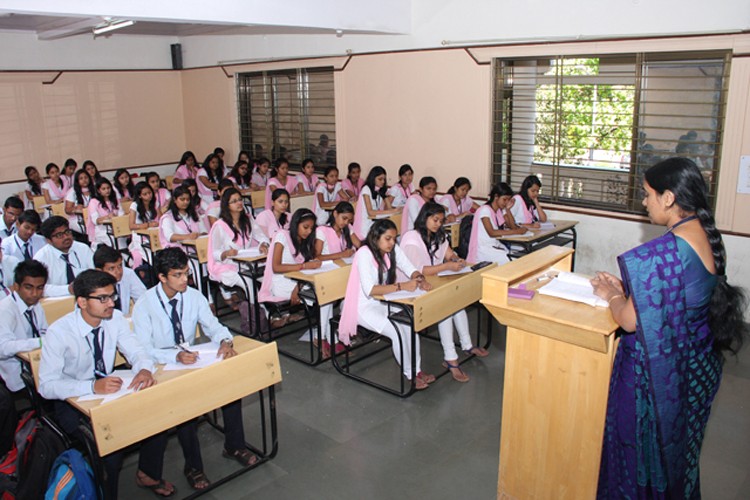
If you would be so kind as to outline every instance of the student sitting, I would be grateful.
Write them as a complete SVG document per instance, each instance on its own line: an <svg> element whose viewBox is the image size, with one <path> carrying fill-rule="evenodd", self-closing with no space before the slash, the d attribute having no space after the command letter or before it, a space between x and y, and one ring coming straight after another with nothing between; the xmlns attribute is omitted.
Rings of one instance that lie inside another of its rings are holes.
<svg viewBox="0 0 750 500"><path fill-rule="evenodd" d="M2 220L0 223L0 238L5 238L14 234L16 230L15 223L17 218L24 210L24 203L19 197L14 195L9 197L6 199L3 207Z"/></svg>
<svg viewBox="0 0 750 500"><path fill-rule="evenodd" d="M208 233L203 218L199 217L191 201L190 193L184 185L185 181L175 189L169 204L169 209L161 218L159 224L159 238L162 248L181 246L181 241L188 239L195 239L201 235Z"/></svg>
<svg viewBox="0 0 750 500"><path fill-rule="evenodd" d="M86 170L80 169L74 175L74 182L65 197L65 213L68 215L69 221L76 232L81 235L85 235L87 221L84 221L82 226L78 215L82 214L84 209L88 207L91 197L92 182L91 178ZM83 237L84 241L87 237Z"/></svg>
<svg viewBox="0 0 750 500"><path fill-rule="evenodd" d="M70 187L66 178L62 176L59 167L53 163L49 163L46 167L46 172L49 178L41 184L42 192L45 199L45 203L50 205L55 203L64 202L64 199Z"/></svg>
<svg viewBox="0 0 750 500"><path fill-rule="evenodd" d="M315 172L315 168L313 160L310 158L305 158L302 163L302 172L296 176L298 184L298 193L314 193L320 181L319 177Z"/></svg>
<svg viewBox="0 0 750 500"><path fill-rule="evenodd" d="M20 261L16 258L10 255L4 255L0 249L0 299L10 295L12 291L13 278L15 270Z"/></svg>
<svg viewBox="0 0 750 500"><path fill-rule="evenodd" d="M10 295L0 300L0 377L10 391L18 393L24 386L21 376L21 362L14 357L19 353L33 350L41 347L41 336L45 334L48 327L44 311L39 302L43 294L48 274L47 270L43 264L35 261L20 262L15 269L13 291Z"/></svg>
<svg viewBox="0 0 750 500"><path fill-rule="evenodd" d="M540 227L539 222L547 222L547 216L541 206L539 199L539 195L541 187L541 182L537 176L531 175L524 179L519 193L514 196L514 203L510 208L510 213L516 223L522 226L536 228Z"/></svg>
<svg viewBox="0 0 750 500"><path fill-rule="evenodd" d="M267 184L270 177L270 160L266 158L259 158L253 170L251 181L254 190L265 190ZM253 207L257 209L263 207Z"/></svg>
<svg viewBox="0 0 750 500"><path fill-rule="evenodd" d="M46 238L48 244L36 252L34 259L44 264L50 272L45 290L45 295L50 297L61 296L72 294L72 284L76 277L84 271L93 269L93 253L90 246L73 240L72 233L67 219L60 216L52 216L41 224L40 233Z"/></svg>
<svg viewBox="0 0 750 500"><path fill-rule="evenodd" d="M473 218L467 261L471 263L476 263L486 261L495 262L501 265L509 262L507 248L495 238L508 235L521 234L526 233L526 228L514 229L504 229L504 223L499 222L498 211L505 209L513 195L512 189L505 183L499 183L494 186L489 194L488 201L477 210Z"/></svg>
<svg viewBox="0 0 750 500"><path fill-rule="evenodd" d="M447 210L447 216L453 216L458 219L470 214L479 207L468 194L471 189L471 184L468 178L462 177L458 177L455 181L452 187L448 190L447 194L442 196L439 201Z"/></svg>
<svg viewBox="0 0 750 500"><path fill-rule="evenodd" d="M306 269L318 269L322 263L314 258L315 226L315 215L310 209L300 208L293 214L288 230L280 230L276 232L269 250L269 260L266 264L262 284L259 293L259 301L264 302L275 302L290 301L292 305L300 304L299 287L296 282L284 276L284 273ZM271 326L275 328L280 326L288 320L293 322L294 318L285 318L271 317Z"/></svg>
<svg viewBox="0 0 750 500"><path fill-rule="evenodd" d="M122 207L119 204L111 183L108 179L101 177L95 184L93 196L89 204L88 210L87 233L92 246L94 249L100 244L110 244L111 241L104 223L108 221L111 222L112 218L123 215ZM124 238L121 238L122 247L124 245Z"/></svg>
<svg viewBox="0 0 750 500"><path fill-rule="evenodd" d="M149 172L144 175L144 179L151 187L154 193L154 196L156 207L160 214L165 213L169 208L169 202L172 195L171 195L170 191L163 186L159 174L155 172Z"/></svg>
<svg viewBox="0 0 750 500"><path fill-rule="evenodd" d="M93 262L96 269L103 271L113 276L117 282L115 285L117 296L115 300L115 308L123 313L123 315L128 316L130 312L130 304L131 298L134 303L146 292L146 288L133 270L123 266L123 259L121 253L109 246L101 244L93 254Z"/></svg>
<svg viewBox="0 0 750 500"><path fill-rule="evenodd" d="M83 439L79 429L81 413L65 402L67 398L96 394L109 394L118 391L122 385L122 378L109 375L113 371L116 351L122 353L130 364L135 375L129 387L136 390L148 388L155 383L152 374L155 370L155 365L145 348L141 345L120 312L114 309L115 291L115 278L108 274L97 270L86 270L75 281L73 287L77 308L51 325L43 342L39 372L39 392L45 399L54 400L54 419L67 434ZM138 485L152 489L157 495L168 496L174 492L174 486L161 479L161 464L154 458L167 433L146 439L142 442L136 479ZM104 498L117 498L118 478L124 452L116 452L103 457L105 471Z"/></svg>
<svg viewBox="0 0 750 500"><path fill-rule="evenodd" d="M412 291L418 289L428 290L432 288L422 274L416 269L396 243L397 234L395 225L391 220L383 219L375 221L369 231L365 242L355 255L346 290L346 298L342 310L339 334L341 342L348 345L352 336L356 335L358 324L366 328L391 339L393 353L398 363L403 360L402 370L405 377L410 380L416 375L415 386L416 390L424 390L435 380L434 376L421 371L420 337L416 336L415 345L412 346L410 329L400 324L397 330L388 319L388 305L373 297L403 290ZM397 282L396 276L397 269L411 278L407 281ZM413 374L411 370L412 349L415 350L417 374Z"/></svg>
<svg viewBox="0 0 750 500"><path fill-rule="evenodd" d="M73 186L74 180L74 176L75 172L78 167L77 163L73 158L68 158L65 162L60 174L62 178L65 182L68 187L68 189Z"/></svg>
<svg viewBox="0 0 750 500"><path fill-rule="evenodd" d="M34 210L25 210L18 218L15 223L17 230L12 236L3 239L1 246L3 254L7 256L12 256L20 261L27 260L31 260L36 252L46 245L46 241L43 236L36 234L41 224L41 219L38 213Z"/></svg>
<svg viewBox="0 0 750 500"><path fill-rule="evenodd" d="M335 167L327 167L324 172L323 181L318 184L315 190L312 208L316 215L318 225L324 225L328 220L330 211L335 207L339 200L339 195L342 189L341 184L338 180L338 169Z"/></svg>
<svg viewBox="0 0 750 500"><path fill-rule="evenodd" d="M239 160L232 168L229 174L226 178L230 180L240 192L244 194L250 192L252 187L251 174L249 171L249 166L247 162L243 160Z"/></svg>
<svg viewBox="0 0 750 500"><path fill-rule="evenodd" d="M202 201L206 206L215 200L215 193L218 188L218 184L224 177L224 171L220 162L220 158L214 154L209 154L204 161L201 168L198 172L196 180L198 188L198 193Z"/></svg>
<svg viewBox="0 0 750 500"><path fill-rule="evenodd" d="M42 179L36 167L32 166L25 167L25 175L27 179L27 188L25 192L27 203L27 208L33 208L33 200L34 196L42 196Z"/></svg>
<svg viewBox="0 0 750 500"><path fill-rule="evenodd" d="M129 214L129 228L133 231L130 243L128 247L133 261L133 268L138 269L144 263L145 251L142 245L142 239L141 235L135 233L135 231L158 227L160 214L157 209L153 190L147 182L140 182L135 185L134 190L135 201L131 203Z"/></svg>
<svg viewBox="0 0 750 500"><path fill-rule="evenodd" d="M412 182L414 174L412 167L408 164L404 164L399 169L398 173L399 177L399 181L388 189L388 196L392 197L391 206L396 207L403 207L411 195L415 194L415 190Z"/></svg>
<svg viewBox="0 0 750 500"><path fill-rule="evenodd" d="M265 210L256 217L253 233L253 239L260 247L261 252L266 253L276 233L281 230L289 230L289 219L291 215L288 211L289 203L289 193L284 189L275 189L272 193L270 199L272 204L270 210Z"/></svg>
<svg viewBox="0 0 750 500"><path fill-rule="evenodd" d="M180 248L168 248L158 252L155 257L155 268L160 284L148 290L135 305L133 316L135 330L140 341L158 363L176 362L188 365L196 362L198 355L188 349L194 344L197 325L201 327L203 333L220 346L216 357L227 358L237 354L233 348L232 335L213 315L205 298L199 291L188 286L188 257ZM243 466L250 466L259 459L246 448L240 399L222 407L225 438L222 456L236 460ZM198 490L207 488L211 483L203 471L203 466L197 434L196 419L177 426L177 433L185 460L184 472L191 486ZM152 458L162 466L164 447Z"/></svg>
<svg viewBox="0 0 750 500"><path fill-rule="evenodd" d="M266 185L265 210L270 210L272 202L271 194L277 189L285 189L290 196L298 192L298 181L296 177L289 175L289 165L287 160L282 157L277 160Z"/></svg>
<svg viewBox="0 0 750 500"><path fill-rule="evenodd" d="M215 222L219 219L221 208L221 196L228 188L235 187L233 180L229 178L226 178L219 182L218 189L219 199L212 201L207 207L205 212L208 222L208 228L212 227ZM244 202L243 207L244 209Z"/></svg>
<svg viewBox="0 0 750 500"><path fill-rule="evenodd" d="M458 271L464 268L467 264L454 253L450 246L442 227L445 220L445 207L433 202L428 202L422 207L414 224L414 229L402 235L400 246L409 260L425 275L435 275L445 270ZM444 366L449 369L454 379L459 382L468 382L469 378L462 370L459 365L454 343L453 327L455 323L462 349L469 354L474 354L479 357L485 357L489 354L482 348L473 346L470 335L468 317L465 311L461 310L438 324L438 329L444 352Z"/></svg>
<svg viewBox="0 0 750 500"><path fill-rule="evenodd" d="M192 151L185 151L182 156L178 164L178 166L173 177L173 187L180 185L184 179L196 179L199 168L198 167L196 158Z"/></svg>
<svg viewBox="0 0 750 500"><path fill-rule="evenodd" d="M217 281L222 285L221 290L223 297L234 310L239 309L242 318L241 331L251 333L251 319L249 307L249 303L255 301L253 284L251 279L239 274L239 264L231 259L240 250L251 248L252 244L253 223L251 218L245 211L242 197L239 191L233 187L229 187L224 190L221 199L221 207L218 219L209 232L207 265L209 276L212 280ZM239 297L238 291L244 296Z"/></svg>
<svg viewBox="0 0 750 500"><path fill-rule="evenodd" d="M134 184L130 175L126 169L122 168L116 171L113 177L112 184L118 203L122 208L123 212L127 212L134 197Z"/></svg>
<svg viewBox="0 0 750 500"><path fill-rule="evenodd" d="M401 230L401 234L414 229L414 223L422 207L428 202L434 201L434 197L437 190L437 183L434 177L427 176L420 179L420 190L411 195L405 204L402 217Z"/></svg>
<svg viewBox="0 0 750 500"><path fill-rule="evenodd" d="M353 225L353 229L361 241L365 239L375 218L382 215L387 215L396 213L401 209L392 209L386 196L388 190L386 183L386 173L384 168L380 166L375 166L369 172L363 188L361 189L355 212L355 217Z"/></svg>
<svg viewBox="0 0 750 500"><path fill-rule="evenodd" d="M81 168L86 171L89 175L92 184L94 183L102 177L95 163L91 160L85 160Z"/></svg>
<svg viewBox="0 0 750 500"><path fill-rule="evenodd" d="M207 212L210 203L205 201L200 195L198 190L198 186L195 180L191 179L186 179L180 184L183 188L187 189L191 197L191 203L199 217L204 216Z"/></svg>
<svg viewBox="0 0 750 500"><path fill-rule="evenodd" d="M361 166L355 162L351 162L347 168L347 177L342 182L342 188L341 199L344 201L349 201L355 203L358 199L361 191L364 185L364 179L361 178Z"/></svg>

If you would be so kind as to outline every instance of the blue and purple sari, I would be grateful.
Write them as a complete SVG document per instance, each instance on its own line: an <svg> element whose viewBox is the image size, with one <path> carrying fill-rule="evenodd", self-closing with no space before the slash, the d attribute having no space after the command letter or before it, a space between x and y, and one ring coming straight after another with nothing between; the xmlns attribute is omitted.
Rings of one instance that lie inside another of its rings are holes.
<svg viewBox="0 0 750 500"><path fill-rule="evenodd" d="M713 336L708 325L708 306L717 278L707 271L699 257L685 241L670 232L627 252L618 258L626 294L633 299L637 318L635 333L622 335L615 359L610 385L597 498L601 499L700 498L699 469L700 449L712 402L721 381L721 358L713 351Z"/></svg>

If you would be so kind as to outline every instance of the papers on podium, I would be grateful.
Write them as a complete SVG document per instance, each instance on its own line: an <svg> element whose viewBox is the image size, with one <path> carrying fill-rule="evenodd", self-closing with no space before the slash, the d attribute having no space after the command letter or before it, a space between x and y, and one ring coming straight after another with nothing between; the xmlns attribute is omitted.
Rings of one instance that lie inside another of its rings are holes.
<svg viewBox="0 0 750 500"><path fill-rule="evenodd" d="M560 272L559 275L546 285L537 291L541 294L583 303L593 306L607 307L609 303L593 294L593 287L587 277L567 272Z"/></svg>

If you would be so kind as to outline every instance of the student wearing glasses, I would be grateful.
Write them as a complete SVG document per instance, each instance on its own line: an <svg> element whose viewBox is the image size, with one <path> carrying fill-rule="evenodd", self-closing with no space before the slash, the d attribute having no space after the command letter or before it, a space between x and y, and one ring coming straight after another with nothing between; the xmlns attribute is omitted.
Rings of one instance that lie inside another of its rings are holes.
<svg viewBox="0 0 750 500"><path fill-rule="evenodd" d="M51 297L68 295L72 294L72 284L76 277L85 270L93 269L93 252L89 246L78 241L74 241L68 220L60 216L53 216L42 223L40 231L47 240L48 244L35 253L34 259L44 264L49 272L49 277L45 291L45 295Z"/></svg>
<svg viewBox="0 0 750 500"><path fill-rule="evenodd" d="M109 375L113 372L116 350L123 354L131 366L135 376L128 388L139 390L145 389L156 383L152 375L155 370L155 365L145 348L141 345L120 312L115 310L116 293L115 289L116 279L109 274L96 270L86 270L79 275L73 283L73 287L77 308L51 325L43 343L39 372L39 389L42 397L53 401L53 414L56 421L65 432L73 436L80 436L79 423L81 414L64 401L68 398L97 394L109 394L119 391L123 382L120 377ZM174 492L174 486L161 479L160 461L155 460L156 450L164 439L160 434L143 441L140 451L139 469L136 475L137 485L153 489L157 494L168 495ZM105 498L116 498L119 472L123 457L123 452L116 452L103 457L106 476L104 487Z"/></svg>

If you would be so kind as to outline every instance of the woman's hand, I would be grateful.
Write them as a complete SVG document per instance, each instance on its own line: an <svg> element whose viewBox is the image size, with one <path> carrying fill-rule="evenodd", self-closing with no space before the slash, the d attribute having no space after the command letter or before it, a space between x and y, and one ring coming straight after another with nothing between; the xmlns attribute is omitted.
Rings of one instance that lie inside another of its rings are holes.
<svg viewBox="0 0 750 500"><path fill-rule="evenodd" d="M321 267L322 265L322 261L318 260L311 260L305 263L307 269L317 269Z"/></svg>
<svg viewBox="0 0 750 500"><path fill-rule="evenodd" d="M222 260L226 260L226 259L237 255L238 254L238 250L234 249L230 249L223 252L221 261Z"/></svg>
<svg viewBox="0 0 750 500"><path fill-rule="evenodd" d="M341 253L344 259L352 256L353 254L354 256L355 251L353 248L350 248L343 250Z"/></svg>
<svg viewBox="0 0 750 500"><path fill-rule="evenodd" d="M267 254L269 249L269 244L267 243L261 243L259 247L259 250L261 254Z"/></svg>
<svg viewBox="0 0 750 500"><path fill-rule="evenodd" d="M463 259L459 259L459 260L445 263L447 264L446 269L452 271L459 271L463 269L466 265L465 261Z"/></svg>
<svg viewBox="0 0 750 500"><path fill-rule="evenodd" d="M417 288L418 284L416 279L411 279L411 280L404 282L400 283L401 287L401 290L403 290L411 292L415 291Z"/></svg>
<svg viewBox="0 0 750 500"><path fill-rule="evenodd" d="M597 272L596 276L591 281L595 295L609 302L615 297L620 296L624 296L624 291L622 283L618 278L611 274L606 272Z"/></svg>

